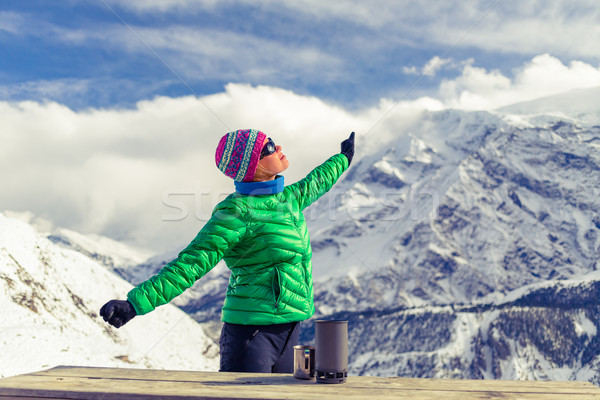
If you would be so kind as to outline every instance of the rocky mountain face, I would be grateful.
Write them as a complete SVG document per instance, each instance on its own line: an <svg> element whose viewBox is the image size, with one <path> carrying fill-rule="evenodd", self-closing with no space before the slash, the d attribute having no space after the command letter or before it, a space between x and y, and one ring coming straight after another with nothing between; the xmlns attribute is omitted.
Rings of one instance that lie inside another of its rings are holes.
<svg viewBox="0 0 600 400"><path fill-rule="evenodd" d="M317 296L325 314L335 311L369 309L374 304L385 307L437 304L466 303L499 296L533 282L566 279L596 270L598 266L600 221L598 196L600 177L600 127L585 128L561 120L544 127L517 127L508 125L492 116L446 112L429 115L419 128L419 141L441 127L447 135L445 139L431 139L414 155L392 157L398 147L393 145L385 151L359 163L341 185L340 205L336 208L334 221L325 224L315 221L314 269L332 269L321 274L328 283L320 286ZM389 192L388 177L373 181L374 169L382 176L408 177L415 182ZM348 213L358 202L368 205L354 215ZM328 204L320 204L322 212L327 212Z"/></svg>
<svg viewBox="0 0 600 400"><path fill-rule="evenodd" d="M427 114L413 129L411 140L401 139L376 154L362 159L340 185L337 201L321 203L315 214L329 212L334 216L328 225L314 219L314 269L322 269L315 292L319 318L349 319L352 370L356 374L507 379L585 379L600 385L598 366L598 327L597 272L600 255L600 155L600 126L551 116L528 118L502 114L445 112ZM303 341L311 341L312 326L306 328ZM567 280L576 282L566 287Z"/></svg>
<svg viewBox="0 0 600 400"><path fill-rule="evenodd" d="M560 380L587 380L600 385L600 376L598 372L600 348L600 309L597 304L600 285L596 275L587 279L566 284L554 283L545 287L531 288L519 298L498 303L485 303L470 305L427 306L353 312L338 312L326 318L349 320L350 373L361 375L425 377L430 378ZM302 341L309 344L314 340L314 324L309 322L303 331Z"/></svg>

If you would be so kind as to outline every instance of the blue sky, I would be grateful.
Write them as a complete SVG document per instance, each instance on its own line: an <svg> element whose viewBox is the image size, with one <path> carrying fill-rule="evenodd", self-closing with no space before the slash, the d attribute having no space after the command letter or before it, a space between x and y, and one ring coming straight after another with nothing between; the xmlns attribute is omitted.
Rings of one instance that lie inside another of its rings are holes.
<svg viewBox="0 0 600 400"><path fill-rule="evenodd" d="M539 54L548 53L564 62L575 59L598 66L600 52L598 44L598 6L591 2L492 1L352 1L318 2L152 0L132 1L105 0L52 2L30 0L26 1L4 1L0 7L0 84L4 89L0 95L3 100L52 99L74 108L132 106L138 101L159 95L180 96L192 93L200 96L222 91L226 84L232 82L274 86L317 97L348 107L366 107L383 98L416 98L436 91L442 80L458 76L465 63L511 76L513 69ZM420 79L423 66L436 56L452 62L441 64L435 75Z"/></svg>
<svg viewBox="0 0 600 400"><path fill-rule="evenodd" d="M67 0L61 1L11 0L0 2L0 164L0 210L29 211L57 225L88 233L99 233L145 247L166 250L192 239L221 194L231 193L232 185L214 166L214 146L228 129L260 128L282 144L291 163L285 181L292 183L339 149L339 144L352 129L358 133L357 158L403 132L424 112L444 109L487 110L580 88L600 86L600 5L595 1L477 0L448 1L320 0L287 1L213 0ZM187 213L175 222L172 199L185 203Z"/></svg>

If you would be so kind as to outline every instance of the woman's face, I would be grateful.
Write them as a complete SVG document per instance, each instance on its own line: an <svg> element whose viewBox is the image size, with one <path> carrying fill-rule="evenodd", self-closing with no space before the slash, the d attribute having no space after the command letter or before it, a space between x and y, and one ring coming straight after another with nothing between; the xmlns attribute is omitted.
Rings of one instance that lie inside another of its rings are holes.
<svg viewBox="0 0 600 400"><path fill-rule="evenodd" d="M263 158L259 161L254 180L257 181L262 181L274 179L275 175L281 173L289 167L289 162L286 156L282 152L282 147L275 145L276 151L273 153ZM264 139L263 148L268 143L268 138Z"/></svg>

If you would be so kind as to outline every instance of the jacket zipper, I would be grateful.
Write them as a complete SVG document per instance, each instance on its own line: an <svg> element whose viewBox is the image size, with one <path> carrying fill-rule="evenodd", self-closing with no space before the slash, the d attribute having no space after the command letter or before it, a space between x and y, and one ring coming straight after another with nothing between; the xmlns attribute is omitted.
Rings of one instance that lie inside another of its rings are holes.
<svg viewBox="0 0 600 400"><path fill-rule="evenodd" d="M303 248L307 248L307 243L306 243L303 235L301 230L298 225L296 220L292 219L292 223L297 232L302 244ZM303 266L302 270L304 281L304 285L308 295L309 285L306 278L306 271ZM287 208L290 214L293 215L293 213L288 203Z"/></svg>
<svg viewBox="0 0 600 400"><path fill-rule="evenodd" d="M275 275L273 285L273 291L275 298L275 308L277 309L282 292L281 287L281 282L279 270L275 267Z"/></svg>

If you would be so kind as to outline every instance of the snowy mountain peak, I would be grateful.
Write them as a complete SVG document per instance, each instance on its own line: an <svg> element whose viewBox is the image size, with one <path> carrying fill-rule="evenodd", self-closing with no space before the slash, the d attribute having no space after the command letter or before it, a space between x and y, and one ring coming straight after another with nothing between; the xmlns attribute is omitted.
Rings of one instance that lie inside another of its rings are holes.
<svg viewBox="0 0 600 400"><path fill-rule="evenodd" d="M33 228L37 233L48 238L52 242L64 248L72 249L93 259L111 269L141 264L155 254L148 250L134 247L104 236L93 234L84 234L68 229L54 226L52 222L44 218L37 216L30 212L18 212L6 210L3 213L5 217L21 221Z"/></svg>
<svg viewBox="0 0 600 400"><path fill-rule="evenodd" d="M150 251L133 247L100 235L90 234L85 235L65 228L60 228L48 235L48 239L54 243L63 247L72 249L89 257L110 268L114 268L118 266L129 266L141 264L154 254Z"/></svg>
<svg viewBox="0 0 600 400"><path fill-rule="evenodd" d="M498 109L497 112L503 115L514 123L529 127L536 126L544 126L558 120L571 121L583 126L591 127L596 125L600 125L600 110L598 106L600 103L600 87L585 89L578 89L556 95L545 97L530 101L515 104Z"/></svg>
<svg viewBox="0 0 600 400"><path fill-rule="evenodd" d="M334 211L335 218L325 221L317 218L309 221L313 240L317 245L314 251L315 276L319 278L343 276L346 269L362 269L362 282L380 274L393 275L389 285L394 294L389 301L369 295L348 298L350 303L338 302L340 308L368 307L372 304L398 306L398 301L404 304L470 302L494 292L505 293L523 285L546 279L566 279L596 269L599 240L598 227L593 223L600 208L596 191L600 176L600 160L594 146L600 139L600 127L585 128L574 123L557 120L545 127L526 128L511 126L499 114L444 111L427 114L409 130L413 139L400 138L391 145L361 159L336 188L342 201ZM318 203L313 214L332 213L331 203L326 200ZM426 162L416 161L413 155L420 149L430 149ZM406 144L405 150L390 152L389 148L400 149L400 143ZM361 183L359 196L355 182Z"/></svg>

